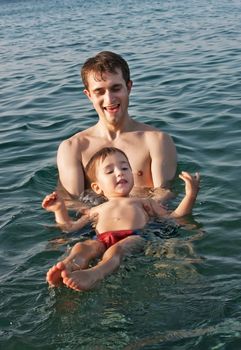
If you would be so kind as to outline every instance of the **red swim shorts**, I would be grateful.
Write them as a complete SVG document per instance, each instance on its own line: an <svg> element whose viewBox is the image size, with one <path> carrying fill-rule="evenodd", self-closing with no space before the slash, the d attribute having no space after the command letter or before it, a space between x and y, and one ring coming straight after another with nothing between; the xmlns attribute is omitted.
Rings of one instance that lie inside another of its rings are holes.
<svg viewBox="0 0 241 350"><path fill-rule="evenodd" d="M106 248L107 249L119 241L129 236L136 234L136 231L134 230L121 230L119 231L111 231L102 233L97 235L97 239L105 244Z"/></svg>

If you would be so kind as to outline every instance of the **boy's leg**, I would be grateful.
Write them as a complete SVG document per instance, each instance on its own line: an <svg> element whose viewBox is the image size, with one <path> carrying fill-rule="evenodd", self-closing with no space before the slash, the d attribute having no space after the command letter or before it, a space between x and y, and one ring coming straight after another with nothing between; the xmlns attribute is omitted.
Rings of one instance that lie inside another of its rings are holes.
<svg viewBox="0 0 241 350"><path fill-rule="evenodd" d="M104 244L98 241L92 240L86 240L88 241L81 242L74 245L69 254L65 259L59 262L51 268L49 270L47 273L46 279L50 286L55 287L62 283L62 279L61 274L62 270L66 270L70 272L80 269L84 269L88 267L90 260L101 256L106 251Z"/></svg>
<svg viewBox="0 0 241 350"><path fill-rule="evenodd" d="M105 251L101 261L95 266L91 268L85 270L71 271L63 268L61 275L63 279L63 283L68 287L78 291L90 290L90 289L94 288L97 283L104 279L104 278L118 269L124 256L138 251L144 247L145 240L139 236L130 236L115 244Z"/></svg>

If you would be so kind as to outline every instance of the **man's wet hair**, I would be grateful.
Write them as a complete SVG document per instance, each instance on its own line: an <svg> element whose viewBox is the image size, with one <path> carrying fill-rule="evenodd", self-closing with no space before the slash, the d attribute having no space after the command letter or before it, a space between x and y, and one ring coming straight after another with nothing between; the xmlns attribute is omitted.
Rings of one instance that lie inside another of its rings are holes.
<svg viewBox="0 0 241 350"><path fill-rule="evenodd" d="M117 74L117 69L120 69L126 84L130 81L130 70L127 62L119 55L115 53L108 51L102 51L95 56L88 59L86 61L82 67L81 71L81 75L83 83L85 88L88 89L88 76L90 73L94 73L96 79L103 79L103 74L108 73Z"/></svg>

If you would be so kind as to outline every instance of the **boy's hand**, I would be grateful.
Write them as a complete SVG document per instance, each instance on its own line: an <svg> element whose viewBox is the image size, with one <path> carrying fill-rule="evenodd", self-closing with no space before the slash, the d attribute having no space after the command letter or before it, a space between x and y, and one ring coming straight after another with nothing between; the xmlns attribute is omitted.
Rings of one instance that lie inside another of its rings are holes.
<svg viewBox="0 0 241 350"><path fill-rule="evenodd" d="M200 181L200 175L197 171L194 176L189 173L184 171L183 170L179 176L185 183L185 189L186 195L192 197L196 197L198 193L199 189Z"/></svg>
<svg viewBox="0 0 241 350"><path fill-rule="evenodd" d="M58 196L56 192L52 192L51 194L47 195L46 196L42 202L42 207L48 211L52 211L54 212L60 209L63 203L63 200L59 197Z"/></svg>

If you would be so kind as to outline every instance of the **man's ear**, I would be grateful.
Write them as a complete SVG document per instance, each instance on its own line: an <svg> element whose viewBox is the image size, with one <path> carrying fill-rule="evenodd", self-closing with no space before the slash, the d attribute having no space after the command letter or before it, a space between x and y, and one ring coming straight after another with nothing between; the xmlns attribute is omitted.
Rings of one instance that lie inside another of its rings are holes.
<svg viewBox="0 0 241 350"><path fill-rule="evenodd" d="M89 93L88 89L84 89L83 92L91 101L90 91Z"/></svg>
<svg viewBox="0 0 241 350"><path fill-rule="evenodd" d="M102 194L102 191L97 182L92 182L91 185L92 190L96 193L98 194Z"/></svg>
<svg viewBox="0 0 241 350"><path fill-rule="evenodd" d="M127 82L127 87L129 95L130 93L133 85L133 81L131 80L130 80Z"/></svg>

